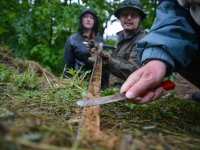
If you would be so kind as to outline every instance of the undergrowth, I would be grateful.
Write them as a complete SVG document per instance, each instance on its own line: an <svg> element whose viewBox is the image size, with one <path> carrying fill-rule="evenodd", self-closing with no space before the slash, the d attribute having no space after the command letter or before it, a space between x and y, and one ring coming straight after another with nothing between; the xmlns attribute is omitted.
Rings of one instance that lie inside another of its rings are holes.
<svg viewBox="0 0 200 150"><path fill-rule="evenodd" d="M86 74L79 75L79 72L70 71L72 74L72 78L59 79L61 82L60 86L55 88L43 89L41 85L42 85L44 81L43 78L39 77L36 72L27 72L19 73L18 69L14 70L0 63L0 145L1 149L61 149L72 148L76 139L77 130L79 123L76 119L77 114L80 110L75 103L78 99L85 97L87 93L88 81L85 80ZM127 101L126 100L115 103L106 104L101 106L101 130L109 134L113 134L118 136L126 134L132 135L135 143L131 145L132 149L199 149L200 137L200 109L199 104L188 100L184 100L176 97L176 93L172 92L171 95L162 99L153 102L149 104L141 105L134 104ZM105 149L95 144L90 145L83 143L79 145L79 149ZM120 91L118 89L114 88L110 88L101 92L101 96L110 95Z"/></svg>
<svg viewBox="0 0 200 150"><path fill-rule="evenodd" d="M88 82L84 81L82 76L77 76L73 78L61 79L62 83L59 87L55 88L43 89L42 86L43 78L37 76L36 72L26 72L20 73L16 70L11 69L3 64L0 64L0 147L7 149L19 149L23 148L19 145L24 145L28 144L27 141L24 144L20 143L26 140L34 141L49 144L53 141L53 145L62 146L72 146L74 133L72 126L66 121L75 116L75 101L86 95L87 91Z"/></svg>

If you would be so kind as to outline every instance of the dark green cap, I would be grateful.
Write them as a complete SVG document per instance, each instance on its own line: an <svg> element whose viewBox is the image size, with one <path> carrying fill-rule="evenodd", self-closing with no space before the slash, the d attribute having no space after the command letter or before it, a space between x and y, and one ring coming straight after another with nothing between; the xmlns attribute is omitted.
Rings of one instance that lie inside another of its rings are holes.
<svg viewBox="0 0 200 150"><path fill-rule="evenodd" d="M114 13L114 14L118 19L120 16L121 10L125 8L130 8L137 9L140 13L143 20L147 14L143 11L143 7L140 1L138 0L124 0L120 5L120 6Z"/></svg>

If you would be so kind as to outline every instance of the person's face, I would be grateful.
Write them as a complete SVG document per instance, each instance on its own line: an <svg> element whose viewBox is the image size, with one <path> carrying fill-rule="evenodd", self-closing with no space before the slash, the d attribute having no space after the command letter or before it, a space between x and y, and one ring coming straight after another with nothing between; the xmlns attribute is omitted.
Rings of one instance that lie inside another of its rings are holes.
<svg viewBox="0 0 200 150"><path fill-rule="evenodd" d="M95 19L93 15L89 13L85 13L82 18L82 23L84 28L88 29L92 29L94 25Z"/></svg>
<svg viewBox="0 0 200 150"><path fill-rule="evenodd" d="M141 18L140 15L139 11L135 9L129 8L125 8L127 9L123 9L120 14L120 19L119 17L122 26L125 31L131 31L129 30L137 29L140 23Z"/></svg>

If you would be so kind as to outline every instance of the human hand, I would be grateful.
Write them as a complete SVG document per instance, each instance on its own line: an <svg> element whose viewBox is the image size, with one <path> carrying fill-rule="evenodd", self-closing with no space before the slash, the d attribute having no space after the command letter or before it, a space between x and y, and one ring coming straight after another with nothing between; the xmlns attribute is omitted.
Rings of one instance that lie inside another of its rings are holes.
<svg viewBox="0 0 200 150"><path fill-rule="evenodd" d="M86 43L86 48L90 51L92 51L92 49L96 49L97 51L98 47L98 42L97 44L95 40L88 40L84 43Z"/></svg>
<svg viewBox="0 0 200 150"><path fill-rule="evenodd" d="M122 93L126 93L125 95L127 99L128 99L132 102L141 104L150 102L151 101L155 99L160 97L163 93L165 91L163 87L158 86L162 81L165 76L167 68L166 64L164 62L157 60L153 60L151 61L150 61L142 67L137 70L128 77L128 78L122 86L120 92ZM144 91L148 91L148 93L143 96L142 94L146 92Z"/></svg>
<svg viewBox="0 0 200 150"><path fill-rule="evenodd" d="M111 58L111 54L108 52L104 50L103 49L100 53L101 58L102 56L102 61L103 65L107 65L109 62Z"/></svg>
<svg viewBox="0 0 200 150"><path fill-rule="evenodd" d="M99 54L102 58L102 63L103 65L107 65L109 62L111 58L111 54L108 52L104 50L102 50ZM95 61L93 57L89 57L88 59L90 63L91 62L94 63ZM96 50L97 52L96 48L92 48L91 51L93 54Z"/></svg>

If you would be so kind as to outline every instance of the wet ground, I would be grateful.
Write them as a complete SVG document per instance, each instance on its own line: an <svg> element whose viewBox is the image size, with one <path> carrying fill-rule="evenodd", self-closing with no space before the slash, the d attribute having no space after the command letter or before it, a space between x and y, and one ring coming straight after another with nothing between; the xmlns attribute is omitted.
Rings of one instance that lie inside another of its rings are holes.
<svg viewBox="0 0 200 150"><path fill-rule="evenodd" d="M198 88L182 77L183 76L178 75L174 80L175 84L176 82L176 86L175 90L178 96L180 96L180 98L187 99L191 99L192 92L193 93L197 91L200 91Z"/></svg>
<svg viewBox="0 0 200 150"><path fill-rule="evenodd" d="M200 107L199 103L189 100L191 93L197 90L194 86L179 77L175 79L177 85L175 92L172 90L170 95L164 99L153 102L147 105L137 105L124 101L119 102L86 109L84 113L87 119L84 131L91 131L94 133L86 140L83 134L79 136L80 118L83 109L76 106L77 100L87 96L88 83L84 81L82 77L75 76L76 78L61 80L51 80L51 77L40 74L36 74L25 71L20 71L20 65L25 66L25 62L16 60L11 57L4 57L9 63L1 62L0 67L1 78L0 79L0 147L4 150L25 150L29 149L40 150L50 150L78 149L91 150L95 149L102 150L112 149L123 150L149 149L164 150L162 149L171 150L177 149L184 150L193 149L200 150ZM94 121L90 125L90 120Z"/></svg>

